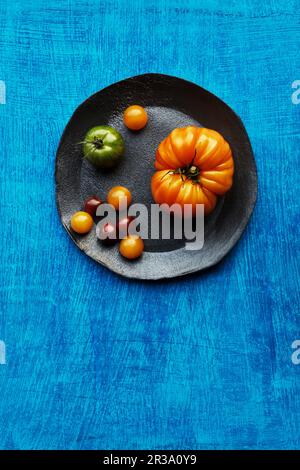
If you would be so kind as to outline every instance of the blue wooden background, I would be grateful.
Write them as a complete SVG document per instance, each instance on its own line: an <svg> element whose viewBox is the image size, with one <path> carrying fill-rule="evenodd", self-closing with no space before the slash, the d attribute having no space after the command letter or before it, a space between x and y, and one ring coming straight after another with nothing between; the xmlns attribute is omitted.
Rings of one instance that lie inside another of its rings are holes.
<svg viewBox="0 0 300 470"><path fill-rule="evenodd" d="M0 447L7 449L46 449L223 448L297 448L300 444L300 366L293 365L291 343L300 338L299 295L299 182L300 106L291 104L292 82L300 77L300 11L296 1L238 0L103 1L89 0L0 0L0 79L6 82L6 104L0 107L1 167L1 202L0 339L6 342L8 364L0 366ZM255 212L242 240L221 265L205 274L165 283L144 283L125 280L97 265L77 250L61 226L55 206L54 169L55 151L66 122L77 105L94 92L118 80L144 72L161 72L194 81L222 98L241 116L250 136L258 165L259 197Z"/></svg>

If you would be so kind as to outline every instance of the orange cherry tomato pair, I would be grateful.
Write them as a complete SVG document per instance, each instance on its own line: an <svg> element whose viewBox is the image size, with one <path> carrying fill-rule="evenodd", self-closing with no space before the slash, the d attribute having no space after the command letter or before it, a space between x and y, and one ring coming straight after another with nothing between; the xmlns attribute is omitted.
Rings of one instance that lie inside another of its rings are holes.
<svg viewBox="0 0 300 470"><path fill-rule="evenodd" d="M92 211L102 202L94 196L86 200L85 205L85 211L81 211L77 212L72 216L71 221L71 228L76 232L80 234L88 233L91 229L93 225ZM107 197L108 203L115 207L117 211L122 203L128 203L125 205L130 205L132 198L130 191L126 188L122 186L117 186L112 188L109 192ZM95 200L95 206L93 206L91 210L89 206L91 200L93 204Z"/></svg>
<svg viewBox="0 0 300 470"><path fill-rule="evenodd" d="M139 257L142 253L144 249L144 244L143 240L139 237L135 235L129 235L122 239L119 246L119 250L122 256L128 259L135 259ZM132 196L129 190L122 186L116 186L109 191L107 199L108 203L112 205L117 211L122 204L129 206L132 200Z"/></svg>
<svg viewBox="0 0 300 470"><path fill-rule="evenodd" d="M77 212L72 216L71 221L71 228L77 233L81 234L85 234L89 232L92 228L93 224L93 220L92 215L94 215L95 210L102 201L94 196L92 196L86 200L85 205L85 211L81 211ZM130 191L126 188L122 186L116 186L109 191L107 201L108 199L108 203L114 206L117 211L121 203L127 201L127 205L131 204L132 197ZM93 203L92 207L89 206Z"/></svg>
<svg viewBox="0 0 300 470"><path fill-rule="evenodd" d="M204 204L204 214L210 214L215 207L218 196L225 194L232 186L234 167L232 153L229 145L219 133L210 129L189 126L187 127L174 129L160 144L156 153L155 167L157 171L153 174L151 185L153 198L157 204L165 203L171 205L177 202L183 209L185 204L191 204L194 216L196 212L196 204Z"/></svg>

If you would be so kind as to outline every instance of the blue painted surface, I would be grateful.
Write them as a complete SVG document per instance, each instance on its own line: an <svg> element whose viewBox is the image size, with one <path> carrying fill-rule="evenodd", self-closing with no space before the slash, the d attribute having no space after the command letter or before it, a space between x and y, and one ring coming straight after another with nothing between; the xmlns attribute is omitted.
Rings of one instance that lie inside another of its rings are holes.
<svg viewBox="0 0 300 470"><path fill-rule="evenodd" d="M297 448L300 444L300 366L293 365L291 343L300 337L299 298L299 128L300 105L292 104L292 84L300 75L300 13L296 1L159 1L106 1L2 0L0 6L0 79L6 83L6 104L0 106L1 167L1 206L0 339L6 342L6 365L0 365L0 447L7 449L199 448ZM54 174L55 151L64 126L77 105L92 93L120 79L145 72L166 73L194 81L221 97L242 117L251 139L256 158L259 178L259 197L255 212L242 240L222 264L207 273L173 282L152 284L125 280L98 266L76 249L61 226L55 207Z"/></svg>

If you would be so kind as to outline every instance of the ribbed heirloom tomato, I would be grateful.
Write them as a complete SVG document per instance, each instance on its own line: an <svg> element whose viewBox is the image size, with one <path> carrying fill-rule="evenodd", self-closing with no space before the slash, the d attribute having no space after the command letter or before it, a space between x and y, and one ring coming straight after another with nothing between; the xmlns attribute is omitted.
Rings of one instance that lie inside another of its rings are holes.
<svg viewBox="0 0 300 470"><path fill-rule="evenodd" d="M194 216L196 212L196 204L204 204L204 211L206 215L212 212L217 202L217 196L223 195L231 188L234 170L234 164L230 146L220 134L214 130L192 126L174 129L160 144L156 153L155 167L157 171L153 174L151 185L153 198L157 204L167 203L169 206L177 202L183 208L184 204L191 204Z"/></svg>

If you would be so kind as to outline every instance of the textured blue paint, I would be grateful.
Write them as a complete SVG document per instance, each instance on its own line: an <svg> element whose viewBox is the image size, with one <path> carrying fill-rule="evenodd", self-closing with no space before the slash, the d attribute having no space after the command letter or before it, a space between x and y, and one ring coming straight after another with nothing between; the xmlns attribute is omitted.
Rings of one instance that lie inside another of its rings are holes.
<svg viewBox="0 0 300 470"><path fill-rule="evenodd" d="M214 0L142 1L0 0L0 79L7 83L6 106L0 106L1 167L1 231L2 249L0 279L0 338L6 342L6 365L0 366L0 447L5 449L60 448L76 449L119 448L297 448L300 444L300 367L291 364L292 342L300 338L299 311L299 127L300 105L292 105L292 82L300 78L300 13L296 1L241 0L229 2ZM242 240L221 265L207 273L173 282L150 284L125 280L98 266L76 249L62 228L56 211L53 173L55 152L62 131L74 108L90 94L115 81L144 72L158 72L179 76L195 82L215 93L231 105L243 119L253 144L259 175L259 196L255 213Z"/></svg>

